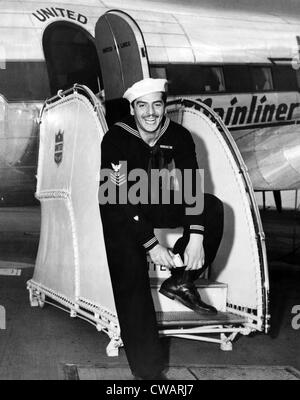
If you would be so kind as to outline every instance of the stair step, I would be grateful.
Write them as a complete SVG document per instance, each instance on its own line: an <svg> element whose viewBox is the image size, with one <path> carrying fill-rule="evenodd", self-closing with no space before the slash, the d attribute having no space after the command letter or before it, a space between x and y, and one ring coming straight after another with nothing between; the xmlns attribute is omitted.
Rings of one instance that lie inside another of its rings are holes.
<svg viewBox="0 0 300 400"><path fill-rule="evenodd" d="M227 285L223 283L213 281L205 279L198 279L195 283L202 300L206 303L213 306L219 311L226 312L227 290ZM191 310L176 300L172 300L159 292L160 287L165 278L150 278L151 291L156 312L176 312L178 313L191 312Z"/></svg>
<svg viewBox="0 0 300 400"><path fill-rule="evenodd" d="M229 312L219 312L215 315L205 314L200 314L190 310L191 311L185 312L156 312L157 320L159 325L164 327L169 326L202 326L219 324L238 325L245 323L247 320L246 318Z"/></svg>
<svg viewBox="0 0 300 400"><path fill-rule="evenodd" d="M197 288L227 288L227 284L215 281L200 278L194 282ZM160 285L167 279L164 277L150 277L150 286L153 288L162 286Z"/></svg>

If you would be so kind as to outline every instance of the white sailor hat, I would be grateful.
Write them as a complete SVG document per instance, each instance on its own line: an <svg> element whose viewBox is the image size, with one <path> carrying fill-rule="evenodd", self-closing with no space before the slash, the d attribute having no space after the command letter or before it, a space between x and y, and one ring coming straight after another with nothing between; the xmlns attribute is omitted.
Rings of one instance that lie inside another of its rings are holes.
<svg viewBox="0 0 300 400"><path fill-rule="evenodd" d="M166 92L166 89L167 79L162 79L146 78L144 79L139 81L134 84L129 88L126 90L123 96L126 99L131 103L138 98L145 95L155 92Z"/></svg>

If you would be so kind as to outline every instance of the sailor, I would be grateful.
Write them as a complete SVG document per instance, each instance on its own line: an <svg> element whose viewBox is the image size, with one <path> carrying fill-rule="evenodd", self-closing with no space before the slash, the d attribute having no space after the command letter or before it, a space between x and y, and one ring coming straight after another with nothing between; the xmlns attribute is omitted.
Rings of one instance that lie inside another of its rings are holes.
<svg viewBox="0 0 300 400"><path fill-rule="evenodd" d="M104 204L100 206L109 266L117 312L121 329L121 335L129 364L133 374L139 379L161 379L164 368L164 360L148 276L147 253L155 264L164 265L170 269L171 275L161 286L160 292L170 298L177 300L198 313L209 315L217 312L213 307L203 302L195 286L194 282L215 257L222 234L223 226L223 206L214 196L205 196L204 212L190 215L187 211L187 204L174 201L181 184L175 175L169 185L170 199L168 205L162 202L161 189L167 189L160 184L159 188L153 186L153 171L167 170L173 172L186 170L193 171L193 187L198 167L195 151L195 146L190 132L180 125L172 121L165 115L167 80L147 78L136 83L125 92L123 97L130 102L130 116L123 120L114 124L104 136L101 147L101 169L110 169L119 195L125 178L118 175L122 168L122 164L126 163L128 176L132 170L144 170L147 177L147 200L133 205L128 195L126 203L117 200L115 204ZM154 228L174 228L183 226L183 235L177 242L172 251L160 244L154 234ZM180 254L182 268L175 261L175 255ZM133 183L127 180L128 192ZM158 191L158 198L153 194ZM209 213L212 218L206 218Z"/></svg>

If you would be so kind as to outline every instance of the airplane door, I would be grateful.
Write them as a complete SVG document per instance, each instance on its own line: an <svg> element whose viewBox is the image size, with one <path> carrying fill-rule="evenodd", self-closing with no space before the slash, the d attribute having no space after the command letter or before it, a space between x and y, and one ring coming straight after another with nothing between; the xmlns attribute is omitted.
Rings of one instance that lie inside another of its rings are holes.
<svg viewBox="0 0 300 400"><path fill-rule="evenodd" d="M95 33L96 45L100 64L103 76L103 81L105 93L105 100L113 100L122 98L123 92L135 82L144 78L149 77L149 69L146 48L142 34L138 26L132 18L124 12L118 11L109 11L100 17L97 22L95 29Z"/></svg>

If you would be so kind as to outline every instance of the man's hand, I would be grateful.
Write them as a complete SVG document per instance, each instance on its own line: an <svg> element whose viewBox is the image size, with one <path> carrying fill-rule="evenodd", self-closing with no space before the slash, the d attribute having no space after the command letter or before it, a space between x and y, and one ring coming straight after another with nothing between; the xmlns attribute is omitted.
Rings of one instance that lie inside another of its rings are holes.
<svg viewBox="0 0 300 400"><path fill-rule="evenodd" d="M176 267L172 258L174 255L172 252L165 247L159 244L158 244L148 252L153 263L160 265L163 265L169 268Z"/></svg>
<svg viewBox="0 0 300 400"><path fill-rule="evenodd" d="M195 270L200 269L203 265L205 261L205 257L203 245L203 235L196 234L192 234L191 233L189 242L187 246L186 247L184 254L184 263L186 266L186 270Z"/></svg>

